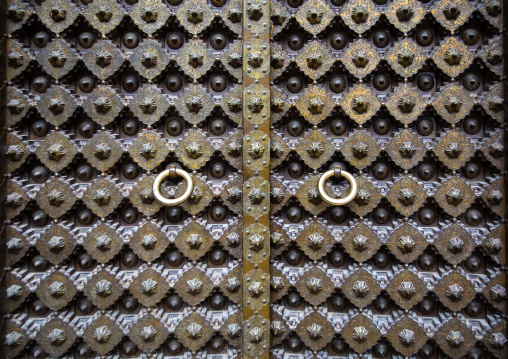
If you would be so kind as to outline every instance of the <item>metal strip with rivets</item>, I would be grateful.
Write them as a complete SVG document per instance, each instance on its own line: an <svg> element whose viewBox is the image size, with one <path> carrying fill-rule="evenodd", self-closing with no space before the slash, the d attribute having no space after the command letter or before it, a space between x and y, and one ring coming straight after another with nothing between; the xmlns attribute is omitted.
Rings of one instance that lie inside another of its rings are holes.
<svg viewBox="0 0 508 359"><path fill-rule="evenodd" d="M244 118L243 159L244 180L243 185L243 202L244 206L243 219L244 232L243 246L243 353L245 358L268 358L270 343L270 299L269 265L270 250L269 237L270 233L269 224L270 191L269 180L270 146L269 126L270 104L269 74L270 70L270 30L270 2L266 0L243 0L244 21L243 26L243 114Z"/></svg>

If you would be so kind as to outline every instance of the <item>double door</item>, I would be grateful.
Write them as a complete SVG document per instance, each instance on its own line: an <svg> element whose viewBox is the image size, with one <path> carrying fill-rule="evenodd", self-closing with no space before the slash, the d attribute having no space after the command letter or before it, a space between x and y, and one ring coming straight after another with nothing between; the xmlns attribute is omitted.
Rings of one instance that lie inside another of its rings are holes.
<svg viewBox="0 0 508 359"><path fill-rule="evenodd" d="M506 358L505 123L502 2L495 0L93 0L7 0L2 97L2 145L5 150L3 232L4 354L9 358L75 357L296 358Z"/></svg>

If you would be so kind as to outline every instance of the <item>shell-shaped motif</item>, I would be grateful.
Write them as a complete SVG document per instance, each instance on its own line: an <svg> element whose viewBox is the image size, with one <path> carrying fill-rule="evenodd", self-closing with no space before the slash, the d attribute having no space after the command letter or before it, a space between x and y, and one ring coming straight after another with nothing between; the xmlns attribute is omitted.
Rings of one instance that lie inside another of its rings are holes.
<svg viewBox="0 0 508 359"><path fill-rule="evenodd" d="M189 198L189 202L195 204L199 203L201 199L203 194L199 187L194 187L191 194Z"/></svg>
<svg viewBox="0 0 508 359"><path fill-rule="evenodd" d="M397 246L402 253L411 253L414 249L416 247L416 243L411 236L401 236L397 242Z"/></svg>
<svg viewBox="0 0 508 359"><path fill-rule="evenodd" d="M460 204L463 200L464 196L459 188L450 188L446 193L446 199L449 204L456 206Z"/></svg>
<svg viewBox="0 0 508 359"><path fill-rule="evenodd" d="M23 247L23 243L22 239L14 237L9 240L6 245L7 246L7 250L9 253L13 253L17 254Z"/></svg>
<svg viewBox="0 0 508 359"><path fill-rule="evenodd" d="M355 23L359 24L364 23L367 21L369 14L368 10L366 7L362 6L357 6L353 8L351 15L351 17Z"/></svg>
<svg viewBox="0 0 508 359"><path fill-rule="evenodd" d="M307 195L309 202L315 205L319 205L322 201L322 199L317 188L312 188L314 189L309 190L307 194Z"/></svg>
<svg viewBox="0 0 508 359"><path fill-rule="evenodd" d="M98 18L100 22L109 22L111 19L113 15L113 12L106 6L100 6L98 10L95 14L97 18Z"/></svg>
<svg viewBox="0 0 508 359"><path fill-rule="evenodd" d="M58 98L54 98L56 99L52 99L49 101L48 108L52 114L56 116L56 115L60 114L64 111L65 107L65 103L60 99Z"/></svg>
<svg viewBox="0 0 508 359"><path fill-rule="evenodd" d="M487 201L488 201L490 205L500 205L502 202L504 197L503 196L502 192L499 190L490 190L488 194L487 195Z"/></svg>
<svg viewBox="0 0 508 359"><path fill-rule="evenodd" d="M57 207L61 205L64 201L65 199L64 194L60 191L56 190L52 190L48 195L48 200L50 204L51 205Z"/></svg>
<svg viewBox="0 0 508 359"><path fill-rule="evenodd" d="M49 159L53 161L58 161L63 157L65 156L65 151L63 145L59 144L54 144L50 146L47 151Z"/></svg>
<svg viewBox="0 0 508 359"><path fill-rule="evenodd" d="M109 190L102 188L103 189L98 189L94 194L93 199L98 205L102 206L107 205L110 203L111 197Z"/></svg>
<svg viewBox="0 0 508 359"><path fill-rule="evenodd" d="M158 57L156 53L151 52L147 52L143 54L140 61L143 66L147 68L151 68L157 66L158 61Z"/></svg>
<svg viewBox="0 0 508 359"><path fill-rule="evenodd" d="M407 114L411 113L416 105L416 103L413 97L409 96L402 96L399 100L397 104L397 105L399 109L402 113Z"/></svg>
<svg viewBox="0 0 508 359"><path fill-rule="evenodd" d="M277 203L275 204L281 203L284 198L284 192L282 188L281 188L275 187L277 188L272 188L270 192L270 199L272 203Z"/></svg>
<svg viewBox="0 0 508 359"><path fill-rule="evenodd" d="M249 192L248 196L249 200L251 203L256 205L261 203L264 199L265 197L265 193L259 188L254 188Z"/></svg>
<svg viewBox="0 0 508 359"><path fill-rule="evenodd" d="M310 24L317 24L321 23L323 15L324 15L322 11L321 11L316 8L311 8L307 11L306 18Z"/></svg>
<svg viewBox="0 0 508 359"><path fill-rule="evenodd" d="M155 99L155 98L148 97L144 97L140 102L139 106L144 114L153 114L157 109L157 103Z"/></svg>
<svg viewBox="0 0 508 359"><path fill-rule="evenodd" d="M235 323L228 325L226 332L226 335L233 339L239 337L241 333L241 327L239 324Z"/></svg>
<svg viewBox="0 0 508 359"><path fill-rule="evenodd" d="M257 281L255 281L250 284L248 288L247 287L250 296L255 298L259 298L265 291L265 289L262 283Z"/></svg>
<svg viewBox="0 0 508 359"><path fill-rule="evenodd" d="M285 103L283 99L279 98L272 98L270 101L270 110L275 113L279 113L283 111L284 109Z"/></svg>
<svg viewBox="0 0 508 359"><path fill-rule="evenodd" d="M190 158L195 159L199 158L203 153L203 146L200 144L196 142L191 142L185 149L187 154Z"/></svg>
<svg viewBox="0 0 508 359"><path fill-rule="evenodd" d="M202 326L196 323L191 323L186 329L188 337L194 340L195 340L202 336Z"/></svg>
<svg viewBox="0 0 508 359"><path fill-rule="evenodd" d="M284 149L283 145L279 142L271 142L270 147L270 153L271 157L276 158L280 158L284 153Z"/></svg>
<svg viewBox="0 0 508 359"><path fill-rule="evenodd" d="M196 114L198 114L204 106L202 98L195 96L193 96L189 98L189 99L186 103L186 107L189 112Z"/></svg>
<svg viewBox="0 0 508 359"><path fill-rule="evenodd" d="M112 108L112 104L110 99L106 97L99 97L94 103L94 107L96 112L100 114L105 114Z"/></svg>
<svg viewBox="0 0 508 359"><path fill-rule="evenodd" d="M64 54L62 50L56 50L51 52L48 58L48 60L53 67L63 67L67 59L66 55Z"/></svg>
<svg viewBox="0 0 508 359"><path fill-rule="evenodd" d="M412 158L417 148L411 141L405 141L400 145L399 150L400 155L404 158Z"/></svg>
<svg viewBox="0 0 508 359"><path fill-rule="evenodd" d="M12 99L7 105L7 109L8 109L10 114L12 115L16 115L22 113L25 107L22 101L17 99Z"/></svg>
<svg viewBox="0 0 508 359"><path fill-rule="evenodd" d="M369 148L367 144L363 142L359 142L352 146L352 152L355 157L359 159L361 159L365 158L368 154L368 150Z"/></svg>
<svg viewBox="0 0 508 359"><path fill-rule="evenodd" d="M55 346L59 346L65 342L66 338L65 332L63 330L56 328L49 333L48 338L51 344Z"/></svg>
<svg viewBox="0 0 508 359"><path fill-rule="evenodd" d="M284 236L280 233L272 233L270 237L271 243L274 248L277 249L283 246L284 244Z"/></svg>
<svg viewBox="0 0 508 359"><path fill-rule="evenodd" d="M264 60L263 55L260 51L253 51L249 53L247 58L247 62L250 66L254 68L258 68L262 65Z"/></svg>
<svg viewBox="0 0 508 359"><path fill-rule="evenodd" d="M284 288L285 284L283 279L282 277L274 276L270 278L270 286L272 290L277 291L278 291Z"/></svg>
<svg viewBox="0 0 508 359"><path fill-rule="evenodd" d="M489 153L492 157L497 158L501 157L503 153L504 148L502 144L498 141L495 142L489 146Z"/></svg>
<svg viewBox="0 0 508 359"><path fill-rule="evenodd" d="M462 59L463 55L462 51L454 47L447 50L444 55L444 60L449 64L447 65L454 66L459 65Z"/></svg>
<svg viewBox="0 0 508 359"><path fill-rule="evenodd" d="M398 195L398 199L403 205L408 206L412 205L414 203L415 197L416 196L414 192L411 188L404 188L399 191Z"/></svg>
<svg viewBox="0 0 508 359"><path fill-rule="evenodd" d="M49 292L50 295L55 298L58 298L64 295L65 293L65 284L59 281L55 281L51 283L48 288Z"/></svg>
<svg viewBox="0 0 508 359"><path fill-rule="evenodd" d="M229 278L226 282L225 287L229 292L234 293L238 291L241 285L241 283L238 278L234 277L236 278Z"/></svg>
<svg viewBox="0 0 508 359"><path fill-rule="evenodd" d="M322 114L325 103L324 102L324 101L318 98L313 98L308 101L308 105L307 108L311 114L316 115Z"/></svg>
<svg viewBox="0 0 508 359"><path fill-rule="evenodd" d="M48 248L53 252L58 252L62 250L65 246L65 239L62 237L57 236L53 236L48 242Z"/></svg>
<svg viewBox="0 0 508 359"><path fill-rule="evenodd" d="M272 336L277 337L279 337L283 335L286 330L284 324L280 321L272 321L270 327L270 329Z"/></svg>
<svg viewBox="0 0 508 359"><path fill-rule="evenodd" d="M458 284L454 283L447 288L446 292L446 296L452 300L453 301L460 301L463 297L464 293L464 289Z"/></svg>
<svg viewBox="0 0 508 359"><path fill-rule="evenodd" d="M450 2L451 3L444 7L443 12L447 20L456 20L459 16L461 12L457 4L458 3Z"/></svg>
<svg viewBox="0 0 508 359"><path fill-rule="evenodd" d="M228 104L228 108L231 112L235 113L239 112L242 108L242 103L241 99L237 98L233 98L229 100L228 99L227 106Z"/></svg>
<svg viewBox="0 0 508 359"><path fill-rule="evenodd" d="M450 331L446 337L447 342L448 342L451 347L458 348L463 344L465 340L461 333L458 331Z"/></svg>
<svg viewBox="0 0 508 359"><path fill-rule="evenodd" d="M264 237L258 234L253 234L255 235L250 236L248 240L249 246L249 248L255 252L259 252L260 250L264 248L264 244L265 240Z"/></svg>
<svg viewBox="0 0 508 359"><path fill-rule="evenodd" d="M310 293L315 294L317 294L323 290L323 284L321 279L317 278L312 278L307 281L307 287Z"/></svg>
<svg viewBox="0 0 508 359"><path fill-rule="evenodd" d="M361 234L358 234L358 235L354 237L353 242L352 240L353 247L356 251L361 252L365 251L368 247L369 243L368 237L365 236Z"/></svg>
<svg viewBox="0 0 508 359"><path fill-rule="evenodd" d="M200 235L198 234L191 234L187 239L187 243L190 248L195 250L199 249L204 242Z"/></svg>
<svg viewBox="0 0 508 359"><path fill-rule="evenodd" d="M156 247L157 241L157 239L153 234L149 234L142 237L141 244L145 250L152 250Z"/></svg>
<svg viewBox="0 0 508 359"><path fill-rule="evenodd" d="M15 300L19 298L23 295L23 289L21 286L14 284L7 288L6 295L7 298L13 300Z"/></svg>
<svg viewBox="0 0 508 359"><path fill-rule="evenodd" d="M144 188L139 194L140 201L146 204L150 204L154 202L155 198L154 194L152 189L148 188Z"/></svg>
<svg viewBox="0 0 508 359"><path fill-rule="evenodd" d="M154 295L157 291L158 289L158 285L156 281L150 278L141 283L141 287L142 293L146 295L146 296L150 296Z"/></svg>
<svg viewBox="0 0 508 359"><path fill-rule="evenodd" d="M310 157L315 158L319 158L322 154L324 151L324 147L322 143L320 142L315 141L310 143L306 150Z"/></svg>
<svg viewBox="0 0 508 359"><path fill-rule="evenodd" d="M157 334L157 332L155 328L151 325L150 326L144 327L140 333L140 336L144 339L142 340L150 342L154 340Z"/></svg>
<svg viewBox="0 0 508 359"><path fill-rule="evenodd" d="M95 329L93 337L95 341L101 344L104 344L109 342L112 333L111 330L106 326L102 326Z"/></svg>
<svg viewBox="0 0 508 359"><path fill-rule="evenodd" d="M408 5L404 5L397 8L396 13L397 19L401 22L406 22L408 21L413 17L414 13L413 9Z"/></svg>
<svg viewBox="0 0 508 359"><path fill-rule="evenodd" d="M111 282L108 281L104 279L96 283L95 287L95 291L97 295L104 298L112 294L112 290L113 290Z"/></svg>
<svg viewBox="0 0 508 359"><path fill-rule="evenodd" d="M94 156L101 160L106 160L110 157L111 153L111 149L109 145L106 143L101 143L97 145L96 144L94 151Z"/></svg>
<svg viewBox="0 0 508 359"><path fill-rule="evenodd" d="M229 65L233 68L237 68L241 66L242 64L242 56L240 53L234 52L230 54L229 54L227 58L227 61Z"/></svg>
<svg viewBox="0 0 508 359"><path fill-rule="evenodd" d="M242 192L239 188L231 188L227 190L226 195L227 201L233 204L235 204L239 202L241 198Z"/></svg>
<svg viewBox="0 0 508 359"><path fill-rule="evenodd" d="M494 51L489 51L487 57L487 62L494 66L501 64L502 60L502 52L500 51L492 50Z"/></svg>
<svg viewBox="0 0 508 359"><path fill-rule="evenodd" d="M254 113L260 113L264 107L263 99L258 97L251 97L247 105L250 111Z"/></svg>
<svg viewBox="0 0 508 359"><path fill-rule="evenodd" d="M141 13L141 18L147 23L152 23L156 21L157 21L158 16L158 12L154 7L148 6L146 6L142 8Z"/></svg>
<svg viewBox="0 0 508 359"><path fill-rule="evenodd" d="M505 337L503 333L492 333L489 338L489 343L493 348L498 349L502 349L506 343L507 342L507 338Z"/></svg>
<svg viewBox="0 0 508 359"><path fill-rule="evenodd" d="M265 146L259 142L255 142L251 144L250 145L247 152L248 152L249 156L253 158L253 159L257 159L262 157L265 151Z"/></svg>
<svg viewBox="0 0 508 359"><path fill-rule="evenodd" d="M197 24L203 21L204 12L199 9L195 8L196 9L189 9L187 12L187 20L192 23L195 24Z"/></svg>
<svg viewBox="0 0 508 359"><path fill-rule="evenodd" d="M66 17L66 12L67 12L65 8L61 6L54 6L50 11L50 16L53 21L58 22L59 22L65 19Z"/></svg>
<svg viewBox="0 0 508 359"><path fill-rule="evenodd" d="M226 238L226 244L230 247L234 248L240 245L241 241L241 236L237 233L230 233Z"/></svg>
<svg viewBox="0 0 508 359"><path fill-rule="evenodd" d="M403 329L399 334L399 340L401 344L407 347L409 347L414 344L416 343L416 337L414 331L407 329Z"/></svg>
<svg viewBox="0 0 508 359"><path fill-rule="evenodd" d="M356 296L361 298L365 297L368 293L370 289L366 281L356 281L353 286L352 289L355 295Z"/></svg>
<svg viewBox="0 0 508 359"><path fill-rule="evenodd" d="M369 101L366 97L362 96L361 96L354 98L352 103L352 107L355 112L359 114L362 114L367 112L369 108Z"/></svg>
<svg viewBox="0 0 508 359"><path fill-rule="evenodd" d="M316 70L323 64L323 59L321 54L311 54L306 58L307 66L310 68Z"/></svg>
<svg viewBox="0 0 508 359"><path fill-rule="evenodd" d="M248 337L250 342L256 344L256 343L260 343L264 338L264 331L260 328L258 327L254 327L249 333Z"/></svg>
<svg viewBox="0 0 508 359"><path fill-rule="evenodd" d="M320 339L323 335L324 334L324 330L322 326L316 323L312 323L311 325L307 327L307 331L309 336L312 340L316 340Z"/></svg>
<svg viewBox="0 0 508 359"><path fill-rule="evenodd" d="M247 14L250 19L253 20L257 21L258 20L263 16L263 8L260 4L254 3L248 3L250 4L247 9Z"/></svg>
<svg viewBox="0 0 508 359"><path fill-rule="evenodd" d="M24 8L19 4L18 3L10 5L7 11L7 14L10 20L14 22L19 22L23 19L26 12Z"/></svg>
<svg viewBox="0 0 508 359"><path fill-rule="evenodd" d="M506 288L499 284L495 284L490 290L490 296L493 301L498 302L503 301L501 300L506 300L507 296L507 292Z"/></svg>
<svg viewBox="0 0 508 359"><path fill-rule="evenodd" d="M6 205L13 208L17 208L18 207L22 204L23 198L19 193L14 192L6 196Z"/></svg>
<svg viewBox="0 0 508 359"><path fill-rule="evenodd" d="M356 67L361 68L363 68L367 66L370 61L368 57L368 56L367 52L363 51L357 51L354 55L352 59L352 60Z"/></svg>
<svg viewBox="0 0 508 359"><path fill-rule="evenodd" d="M102 68L104 68L110 65L112 61L112 55L109 51L101 50L96 53L95 58L95 63Z"/></svg>
<svg viewBox="0 0 508 359"><path fill-rule="evenodd" d="M459 113L461 109L462 105L462 101L459 97L453 96L446 99L444 106L448 112L448 113L452 114L453 113Z"/></svg>
<svg viewBox="0 0 508 359"><path fill-rule="evenodd" d="M458 237L452 237L448 242L447 246L447 250L448 250L454 254L457 254L463 251L465 243Z"/></svg>
<svg viewBox="0 0 508 359"><path fill-rule="evenodd" d="M445 148L445 154L450 158L454 159L459 157L462 151L461 147L460 147L459 143L455 142L451 142L453 143L449 143Z"/></svg>
<svg viewBox="0 0 508 359"><path fill-rule="evenodd" d="M102 251L106 251L110 249L111 249L112 243L112 241L108 236L104 235L103 235L96 238L96 248L97 248Z"/></svg>
<svg viewBox="0 0 508 359"><path fill-rule="evenodd" d="M5 338L5 344L9 347L15 347L21 345L23 341L23 335L20 333L16 331L11 331L13 332L8 333Z"/></svg>
<svg viewBox="0 0 508 359"><path fill-rule="evenodd" d="M504 109L503 98L502 98L499 96L495 96L491 98L488 104L490 110L494 112L498 112Z"/></svg>
<svg viewBox="0 0 508 359"><path fill-rule="evenodd" d="M493 17L497 17L502 11L502 7L500 2L498 1L490 1L486 7L486 8L488 15L492 16Z"/></svg>
<svg viewBox="0 0 508 359"><path fill-rule="evenodd" d="M186 289L187 293L191 294L192 295L196 295L202 292L203 287L203 283L200 279L196 278L195 278L188 281L187 280L187 285Z"/></svg>
<svg viewBox="0 0 508 359"><path fill-rule="evenodd" d="M368 337L369 333L367 329L366 328L362 326L357 326L359 327L355 327L353 330L352 338L359 343L362 343L366 341Z"/></svg>
<svg viewBox="0 0 508 359"><path fill-rule="evenodd" d="M202 54L195 52L191 52L188 57L188 63L194 68L196 68L203 65L204 61L204 57Z"/></svg>
<svg viewBox="0 0 508 359"><path fill-rule="evenodd" d="M272 13L271 18L273 24L277 26L282 26L287 17L285 16L284 12L279 9L272 9Z"/></svg>
<svg viewBox="0 0 508 359"><path fill-rule="evenodd" d="M397 60L400 65L404 67L408 67L411 66L414 60L415 54L411 51L408 49L404 49L398 53L397 56Z"/></svg>
<svg viewBox="0 0 508 359"><path fill-rule="evenodd" d="M230 155L232 157L236 157L240 155L242 146L235 142L232 142L228 144L226 149L229 156Z"/></svg>
<svg viewBox="0 0 508 359"><path fill-rule="evenodd" d="M496 255L500 253L503 248L503 244L500 238L494 237L488 239L485 245L486 248L489 254L494 255Z"/></svg>
<svg viewBox="0 0 508 359"><path fill-rule="evenodd" d="M147 160L154 158L155 158L157 150L156 146L152 143L144 143L141 148L139 152L140 155Z"/></svg>
<svg viewBox="0 0 508 359"><path fill-rule="evenodd" d="M316 232L314 233L313 233L307 237L307 244L312 250L316 251L322 248L324 244L325 240L325 238L320 234Z"/></svg>
<svg viewBox="0 0 508 359"><path fill-rule="evenodd" d="M412 298L416 293L416 289L413 283L408 281L404 281L406 282L401 282L401 283L397 289L402 298L408 299Z"/></svg>

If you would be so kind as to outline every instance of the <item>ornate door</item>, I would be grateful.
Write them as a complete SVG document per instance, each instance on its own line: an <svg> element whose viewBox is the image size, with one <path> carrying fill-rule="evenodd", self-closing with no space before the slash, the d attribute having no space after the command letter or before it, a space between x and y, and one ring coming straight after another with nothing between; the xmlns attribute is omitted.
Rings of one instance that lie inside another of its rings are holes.
<svg viewBox="0 0 508 359"><path fill-rule="evenodd" d="M6 71L2 71L2 143L5 155L2 218L4 318L2 335L6 358L72 357L301 358L506 358L505 119L502 3L497 0L93 0L7 0L3 49Z"/></svg>

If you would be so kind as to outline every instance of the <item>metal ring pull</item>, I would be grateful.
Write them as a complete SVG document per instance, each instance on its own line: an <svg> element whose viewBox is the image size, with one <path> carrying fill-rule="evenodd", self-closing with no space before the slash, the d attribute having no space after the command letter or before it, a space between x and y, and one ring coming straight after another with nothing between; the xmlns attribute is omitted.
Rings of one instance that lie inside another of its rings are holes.
<svg viewBox="0 0 508 359"><path fill-rule="evenodd" d="M354 199L356 195L358 190L358 186L356 180L351 173L337 169L333 169L324 173L320 178L318 184L318 191L322 199L329 204L334 205L344 205L350 202ZM344 176L349 182L351 186L349 194L343 198L333 198L327 195L325 191L324 187L326 180L335 175Z"/></svg>
<svg viewBox="0 0 508 359"><path fill-rule="evenodd" d="M180 204L184 202L191 195L193 188L193 182L191 176L185 171L177 168L172 165L169 169L162 172L157 176L154 182L153 189L154 194L157 200L163 204L169 206L175 206ZM169 176L175 177L178 175L184 178L187 184L187 188L185 192L181 197L173 199L169 199L162 196L159 189L162 180Z"/></svg>

